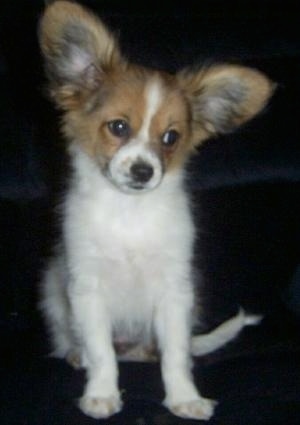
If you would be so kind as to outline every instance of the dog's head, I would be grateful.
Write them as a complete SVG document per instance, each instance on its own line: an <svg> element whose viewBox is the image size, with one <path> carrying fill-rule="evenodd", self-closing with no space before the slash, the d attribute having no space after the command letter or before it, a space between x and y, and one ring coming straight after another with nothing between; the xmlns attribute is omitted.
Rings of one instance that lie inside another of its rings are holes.
<svg viewBox="0 0 300 425"><path fill-rule="evenodd" d="M40 24L40 43L46 62L46 68L50 83L50 92L58 107L64 111L64 133L71 142L77 144L94 159L103 174L122 191L140 193L157 187L166 172L171 172L181 167L194 148L209 137L231 131L236 127L250 119L264 107L273 90L273 84L260 72L245 67L230 65L218 65L198 70L186 69L174 75L130 64L121 55L117 41L103 23L94 15L77 4L66 1L56 1L47 8Z"/></svg>

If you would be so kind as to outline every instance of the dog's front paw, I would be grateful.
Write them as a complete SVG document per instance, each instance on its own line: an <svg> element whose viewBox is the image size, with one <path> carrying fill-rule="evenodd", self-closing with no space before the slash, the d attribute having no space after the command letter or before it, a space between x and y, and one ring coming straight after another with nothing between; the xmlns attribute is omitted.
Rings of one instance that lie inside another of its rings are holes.
<svg viewBox="0 0 300 425"><path fill-rule="evenodd" d="M166 407L168 407L172 413L179 417L191 419L205 420L209 420L212 416L214 412L214 409L217 403L216 401L204 398L194 400L181 402L170 405L166 403Z"/></svg>
<svg viewBox="0 0 300 425"><path fill-rule="evenodd" d="M104 397L99 397L83 396L79 402L79 406L82 412L87 415L95 419L100 419L107 418L117 413L121 410L122 406L122 402L118 396Z"/></svg>

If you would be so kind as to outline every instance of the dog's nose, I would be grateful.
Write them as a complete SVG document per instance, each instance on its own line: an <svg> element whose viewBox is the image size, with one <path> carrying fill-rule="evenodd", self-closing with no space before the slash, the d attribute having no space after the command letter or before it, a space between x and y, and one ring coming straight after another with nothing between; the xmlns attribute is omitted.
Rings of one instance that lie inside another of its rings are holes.
<svg viewBox="0 0 300 425"><path fill-rule="evenodd" d="M135 182L144 183L148 182L151 178L153 175L153 171L154 173L152 166L148 164L145 162L136 162L131 166L130 171L131 175L133 178Z"/></svg>

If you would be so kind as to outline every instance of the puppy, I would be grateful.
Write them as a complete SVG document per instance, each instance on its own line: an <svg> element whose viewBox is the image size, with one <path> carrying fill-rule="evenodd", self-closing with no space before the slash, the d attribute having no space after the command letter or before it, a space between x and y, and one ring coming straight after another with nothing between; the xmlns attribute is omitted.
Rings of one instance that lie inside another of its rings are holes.
<svg viewBox="0 0 300 425"><path fill-rule="evenodd" d="M120 411L122 404L118 383L118 372L115 345L123 348L123 359L145 360L154 342L159 352L165 393L164 405L180 417L208 420L212 416L215 402L202 397L192 380L190 355L200 355L215 349L236 335L244 325L257 322L256 318L241 312L210 335L191 338L195 303L191 262L195 233L188 197L184 187L184 166L187 159L204 140L219 134L228 132L250 119L264 107L273 90L273 84L260 72L239 66L219 65L197 70L186 69L174 75L131 64L121 54L116 39L97 17L77 4L64 1L56 1L47 7L40 24L40 42L50 84L50 95L62 113L62 130L68 145L72 166L72 175L63 205L62 239L45 272L42 288L41 305L52 336L54 355L68 359L73 365L85 367L87 374L87 382L79 404L84 413L95 418L105 418Z"/></svg>

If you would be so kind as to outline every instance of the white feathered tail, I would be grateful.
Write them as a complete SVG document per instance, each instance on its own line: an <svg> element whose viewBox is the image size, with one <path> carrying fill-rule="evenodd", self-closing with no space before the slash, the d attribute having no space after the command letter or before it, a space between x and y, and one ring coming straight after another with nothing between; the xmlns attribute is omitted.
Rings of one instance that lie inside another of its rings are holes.
<svg viewBox="0 0 300 425"><path fill-rule="evenodd" d="M193 356L202 356L210 353L220 348L238 336L238 335L242 330L245 326L251 326L259 324L263 316L247 314L243 309L240 309L238 314L232 318L226 321L220 325L215 329L209 333L201 335L193 336L191 344L191 352Z"/></svg>

